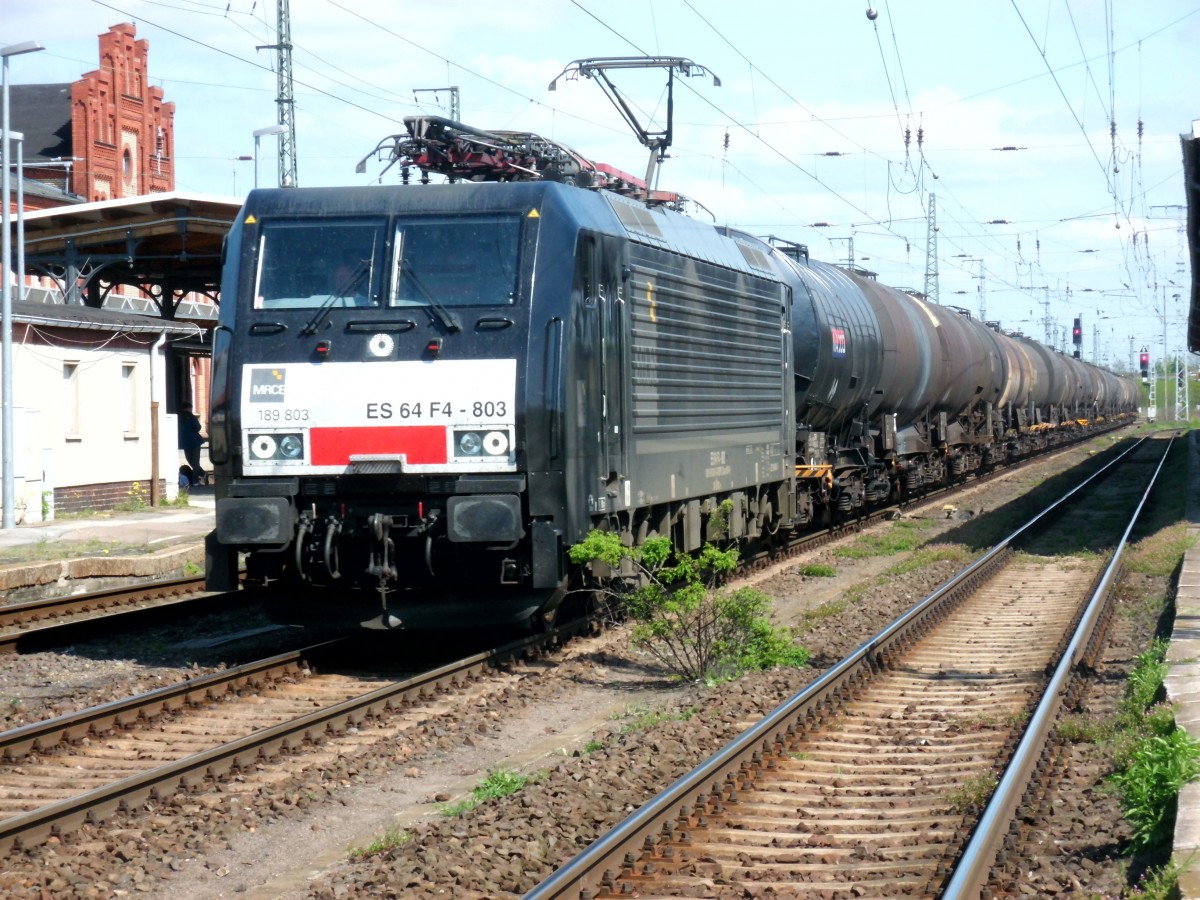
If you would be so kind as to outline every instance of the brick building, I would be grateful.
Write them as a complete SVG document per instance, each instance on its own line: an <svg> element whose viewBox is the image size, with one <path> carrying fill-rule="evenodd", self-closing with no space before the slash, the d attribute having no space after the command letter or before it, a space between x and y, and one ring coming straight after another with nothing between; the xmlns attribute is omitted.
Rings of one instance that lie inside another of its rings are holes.
<svg viewBox="0 0 1200 900"><path fill-rule="evenodd" d="M15 85L10 87L10 121L13 129L24 133L25 178L59 190L63 202L99 201L174 190L174 103L164 101L163 89L148 83L148 40L137 40L135 25L121 22L99 36L99 67L70 84ZM34 196L27 190L27 208L49 208L55 198Z"/></svg>
<svg viewBox="0 0 1200 900"><path fill-rule="evenodd" d="M174 497L178 465L174 414L180 402L190 399L206 421L210 361L206 342L195 340L213 320L212 298L194 294L186 305L173 296L163 303L160 283L149 281L145 267L115 266L85 248L78 264L36 263L38 247L26 227L27 268L13 302L17 347L14 363L14 435L18 515L26 522L84 508L105 509L144 495ZM96 217L94 230L105 222L105 207L159 194L165 202L175 194L174 103L166 102L162 88L150 84L148 72L149 41L137 39L135 25L121 22L99 36L98 68L67 84L10 85L10 128L23 134L21 182L27 227L41 216L66 223L74 211ZM9 209L16 211L15 178Z"/></svg>

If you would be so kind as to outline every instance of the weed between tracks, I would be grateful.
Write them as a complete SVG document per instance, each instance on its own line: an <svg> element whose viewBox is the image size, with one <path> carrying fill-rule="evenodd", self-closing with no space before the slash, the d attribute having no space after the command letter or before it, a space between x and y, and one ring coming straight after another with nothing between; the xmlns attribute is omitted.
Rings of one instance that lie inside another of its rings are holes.
<svg viewBox="0 0 1200 900"><path fill-rule="evenodd" d="M349 856L351 860L361 860L401 846L412 840L412 833L396 828L389 828L385 833L364 847L355 847L350 849Z"/></svg>
<svg viewBox="0 0 1200 900"><path fill-rule="evenodd" d="M686 721L696 714L697 708L693 706L680 710L672 712L662 708L651 708L638 704L630 707L623 713L613 715L613 719L628 719L620 725L620 734L628 734L647 730L665 721Z"/></svg>
<svg viewBox="0 0 1200 900"><path fill-rule="evenodd" d="M502 798L521 790L535 777L522 774L511 770L493 769L482 782L473 789L471 796L457 803L447 805L441 808L440 813L446 817L455 817L487 801Z"/></svg>
<svg viewBox="0 0 1200 900"><path fill-rule="evenodd" d="M877 556L885 556L913 550L926 541L923 531L929 525L919 520L903 520L893 523L889 529L874 533L861 535L848 546L834 550L834 556L850 559L859 559Z"/></svg>
<svg viewBox="0 0 1200 900"><path fill-rule="evenodd" d="M993 794L998 783L998 779L994 772L984 772L970 778L960 786L949 792L946 796L946 801L955 812L964 815L973 810L981 809Z"/></svg>

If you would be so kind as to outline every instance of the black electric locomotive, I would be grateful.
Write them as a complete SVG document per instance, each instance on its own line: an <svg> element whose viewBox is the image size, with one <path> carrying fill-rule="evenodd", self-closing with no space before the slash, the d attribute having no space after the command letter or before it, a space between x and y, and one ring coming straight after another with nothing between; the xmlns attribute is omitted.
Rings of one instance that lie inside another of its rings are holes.
<svg viewBox="0 0 1200 900"><path fill-rule="evenodd" d="M532 620L553 611L571 584L566 549L596 527L619 531L632 543L665 533L680 550L696 550L707 540L775 541L811 521L854 515L873 503L909 496L1134 411L1136 392L1128 381L808 257L804 251L694 221L628 179L581 168L567 150L542 170L524 156L503 180L352 188L252 191L228 238L213 369L210 446L217 486L216 527L208 542L208 583L214 591L234 588L241 552L250 584L280 581L330 599L329 616L387 626ZM528 146L530 136L492 135L438 120L442 138L497 146ZM598 179L619 190L588 189Z"/></svg>
<svg viewBox="0 0 1200 900"><path fill-rule="evenodd" d="M732 239L684 216L651 211L629 198L547 182L252 192L229 237L220 323L215 341L210 438L217 485L216 530L210 542L209 580L212 587L232 586L236 551L245 551L250 580L290 578L302 584L369 587L382 591L393 619L408 622L430 609L439 618L458 596L482 597L471 618L527 616L554 602L566 584L565 548L605 521L646 534L677 528L683 548L701 545L703 504L733 498L740 528L757 529L786 515L791 464L788 290L767 250L750 239Z"/></svg>

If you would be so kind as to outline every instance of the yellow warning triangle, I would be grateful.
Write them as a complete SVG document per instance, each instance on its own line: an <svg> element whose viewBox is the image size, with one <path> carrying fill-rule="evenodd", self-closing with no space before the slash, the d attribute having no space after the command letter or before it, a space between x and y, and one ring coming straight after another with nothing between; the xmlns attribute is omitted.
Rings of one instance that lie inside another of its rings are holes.
<svg viewBox="0 0 1200 900"><path fill-rule="evenodd" d="M536 209L532 209L527 217L532 218L538 218L541 216Z"/></svg>

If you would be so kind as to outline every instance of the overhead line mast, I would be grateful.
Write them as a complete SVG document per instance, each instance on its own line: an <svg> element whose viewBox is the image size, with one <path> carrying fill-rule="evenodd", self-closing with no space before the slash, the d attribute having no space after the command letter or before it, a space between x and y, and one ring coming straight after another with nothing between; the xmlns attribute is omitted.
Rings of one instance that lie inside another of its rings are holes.
<svg viewBox="0 0 1200 900"><path fill-rule="evenodd" d="M937 235L938 229L936 217L936 195L931 193L929 199L927 226L927 246L925 280L924 291L926 300L940 305L938 259L937 252Z"/></svg>
<svg viewBox="0 0 1200 900"><path fill-rule="evenodd" d="M277 121L284 129L279 135L278 167L279 186L292 187L298 186L292 61L291 57L290 18L289 0L277 0L277 44L258 45L257 49L272 49L277 51Z"/></svg>

